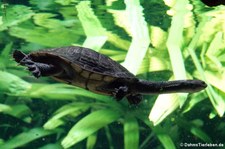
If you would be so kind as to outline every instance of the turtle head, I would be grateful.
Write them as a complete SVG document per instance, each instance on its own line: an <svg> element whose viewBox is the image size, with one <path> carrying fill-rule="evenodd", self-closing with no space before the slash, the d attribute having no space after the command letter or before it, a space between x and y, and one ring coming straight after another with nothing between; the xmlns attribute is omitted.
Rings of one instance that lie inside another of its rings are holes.
<svg viewBox="0 0 225 149"><path fill-rule="evenodd" d="M20 63L22 59L25 59L23 58L27 57L29 56L24 53L18 50L14 50L13 55L12 55L14 59L17 63Z"/></svg>

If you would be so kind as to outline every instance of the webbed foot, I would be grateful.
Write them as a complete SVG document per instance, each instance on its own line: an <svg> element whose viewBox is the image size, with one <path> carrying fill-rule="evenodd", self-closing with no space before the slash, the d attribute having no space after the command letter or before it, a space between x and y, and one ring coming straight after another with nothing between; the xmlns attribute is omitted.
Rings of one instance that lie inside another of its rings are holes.
<svg viewBox="0 0 225 149"><path fill-rule="evenodd" d="M141 94L134 94L136 95L131 95L127 96L128 102L131 104L135 104L135 105L140 103L142 99L143 98Z"/></svg>
<svg viewBox="0 0 225 149"><path fill-rule="evenodd" d="M39 78L41 76L41 72L39 68L36 63L29 59L29 58L25 58L21 60L20 63L22 65L26 66L27 68L33 75L34 76L37 78Z"/></svg>
<svg viewBox="0 0 225 149"><path fill-rule="evenodd" d="M37 78L41 77L42 76L52 76L57 74L63 71L62 67L58 66L53 65L55 64L50 64L37 61L33 61L30 56L28 53L28 55L18 50L15 50L13 53L13 57L17 63L18 63L23 66L26 66L29 71Z"/></svg>
<svg viewBox="0 0 225 149"><path fill-rule="evenodd" d="M126 86L120 86L119 88L115 88L115 89L113 93L114 97L119 101L123 99L128 93L128 87Z"/></svg>

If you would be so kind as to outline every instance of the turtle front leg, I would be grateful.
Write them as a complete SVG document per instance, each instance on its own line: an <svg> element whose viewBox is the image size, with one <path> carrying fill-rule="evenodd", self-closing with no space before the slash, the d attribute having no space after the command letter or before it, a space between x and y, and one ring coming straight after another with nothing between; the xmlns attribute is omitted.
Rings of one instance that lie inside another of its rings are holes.
<svg viewBox="0 0 225 149"><path fill-rule="evenodd" d="M132 104L134 104L135 105L140 103L142 99L142 95L141 94L137 94L131 95L128 90L129 90L127 86L120 86L118 89L117 87L113 93L114 96L117 100L118 101L122 100L125 96L127 98L129 103Z"/></svg>
<svg viewBox="0 0 225 149"><path fill-rule="evenodd" d="M37 78L41 77L42 76L52 76L61 72L62 70L55 66L51 64L47 64L38 62L35 62L30 59L26 57L20 61L20 64L26 66L29 71Z"/></svg>
<svg viewBox="0 0 225 149"><path fill-rule="evenodd" d="M126 86L121 86L117 88L116 87L113 93L113 96L119 101L123 99L128 93L128 87Z"/></svg>

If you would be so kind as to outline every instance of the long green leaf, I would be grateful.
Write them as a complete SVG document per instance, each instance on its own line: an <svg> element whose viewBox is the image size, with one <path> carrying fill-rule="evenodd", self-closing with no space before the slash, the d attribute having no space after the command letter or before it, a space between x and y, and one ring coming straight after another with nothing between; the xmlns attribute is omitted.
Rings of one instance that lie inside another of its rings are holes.
<svg viewBox="0 0 225 149"><path fill-rule="evenodd" d="M212 142L211 138L208 136L208 134L201 129L197 127L191 127L190 129L191 133L202 140L206 142Z"/></svg>
<svg viewBox="0 0 225 149"><path fill-rule="evenodd" d="M0 90L1 92L15 95L19 95L25 92L29 89L31 88L31 84L21 79L15 75L12 74L7 72L1 71L0 72Z"/></svg>
<svg viewBox="0 0 225 149"><path fill-rule="evenodd" d="M16 25L18 25L18 24L27 20L31 18L34 13L33 12L30 8L31 7L27 7L23 5L17 5L10 7L12 6L7 7L6 11L6 15L4 19L3 18L3 22L0 21L0 31L2 31L8 28L9 27Z"/></svg>
<svg viewBox="0 0 225 149"><path fill-rule="evenodd" d="M139 128L136 118L132 117L127 117L129 118L126 118L124 125L124 139L125 149L138 149L139 143Z"/></svg>
<svg viewBox="0 0 225 149"><path fill-rule="evenodd" d="M172 139L168 134L169 133L165 132L163 128L159 125L158 125L154 127L152 126L151 122L146 119L142 116L139 115L138 118L144 122L145 124L151 128L158 138L160 142L161 142L165 149L176 149L175 145ZM143 147L145 143L145 141L144 141L142 145Z"/></svg>
<svg viewBox="0 0 225 149"><path fill-rule="evenodd" d="M107 40L107 36L105 34L105 30L102 26L100 22L96 16L95 16L93 11L90 6L90 1L82 1L75 7L77 8L79 20L81 21L84 31L87 37L83 44L84 47L91 48L97 51L99 51L106 41Z"/></svg>
<svg viewBox="0 0 225 149"><path fill-rule="evenodd" d="M178 117L177 122L178 124L185 129L189 131L196 137L200 138L202 141L210 143L211 141L212 143L212 140L208 134L201 128L203 124L203 121L201 120L194 120L191 122L183 119L179 119Z"/></svg>
<svg viewBox="0 0 225 149"><path fill-rule="evenodd" d="M219 88L223 86L224 85L218 82L220 82L225 79L221 76L220 80L217 78L215 76L216 73L212 74L212 72L204 71L204 70L200 63L194 50L196 47L200 37L201 37L202 33L202 30L206 23L209 17L205 16L202 21L199 25L197 29L197 31L191 42L188 47L188 50L198 71L202 79L204 79L208 85L208 86L206 89L206 91L214 107L219 115L219 116L223 116L223 115L225 111L225 102L221 96L217 94L210 84L214 85ZM220 89L224 90L223 88Z"/></svg>
<svg viewBox="0 0 225 149"><path fill-rule="evenodd" d="M164 147L166 149L176 149L176 148L171 137L170 137L166 134L157 134L157 136Z"/></svg>
<svg viewBox="0 0 225 149"><path fill-rule="evenodd" d="M177 0L175 5L174 8L176 10L176 14L173 16L170 29L168 36L168 39L166 45L167 45L171 63L174 75L174 77L176 80L181 79L186 79L186 72L182 55L182 48L181 50L183 36L184 24L184 19L186 15L189 11L186 7L189 2L188 0ZM181 107L183 105L186 99L188 94L184 93L183 94L179 94L179 101L178 101Z"/></svg>
<svg viewBox="0 0 225 149"><path fill-rule="evenodd" d="M126 13L129 14L126 18L128 22L129 26L125 26L130 29L131 34L132 38L132 42L129 49L125 60L123 64L128 70L134 74L137 74L139 68L146 53L148 49L149 43L150 45L150 40L148 32L147 24L144 19L142 11L144 10L140 4L139 0L125 0L126 8Z"/></svg>
<svg viewBox="0 0 225 149"><path fill-rule="evenodd" d="M44 128L49 129L54 129L59 126L63 124L64 123L62 119L64 117L68 115L73 115L71 116L75 117L86 111L90 106L90 104L84 103L78 104L80 103L75 103L68 105L64 106L58 110L57 110L55 115L49 120L44 124Z"/></svg>
<svg viewBox="0 0 225 149"><path fill-rule="evenodd" d="M37 149L63 149L63 147L58 143L54 144L48 144Z"/></svg>
<svg viewBox="0 0 225 149"><path fill-rule="evenodd" d="M86 138L90 135L106 125L107 125L118 119L121 115L122 114L117 111L115 111L111 109L103 109L105 110L100 110L92 113L82 119L75 125L73 127L69 132L67 136L63 139L62 144L64 148L68 148L80 141Z"/></svg>
<svg viewBox="0 0 225 149"><path fill-rule="evenodd" d="M105 131L106 135L109 145L109 149L114 149L113 143L112 134L111 135L110 130L108 126L105 126Z"/></svg>
<svg viewBox="0 0 225 149"><path fill-rule="evenodd" d="M97 100L106 102L111 101L107 96L105 96L93 93L89 91L79 88L75 88L74 86L70 86L65 84L42 84L38 83L40 84L32 84L32 88L25 93L24 96L32 97L33 98L42 98L46 100L72 100L77 99L74 97L81 96L90 98L94 98Z"/></svg>
<svg viewBox="0 0 225 149"><path fill-rule="evenodd" d="M11 106L12 110L4 112L15 117L19 118L27 116L30 114L31 114L31 110L27 105L22 104L18 104Z"/></svg>
<svg viewBox="0 0 225 149"><path fill-rule="evenodd" d="M57 131L51 131L45 130L42 128L35 128L28 131L29 132L24 132L10 139L6 142L0 145L0 148L3 149L12 149L20 147L29 143L30 142L42 137L49 135L50 135L56 132Z"/></svg>
<svg viewBox="0 0 225 149"><path fill-rule="evenodd" d="M0 113L3 112L7 112L12 111L12 108L9 106L4 104L0 104Z"/></svg>
<svg viewBox="0 0 225 149"><path fill-rule="evenodd" d="M88 149L94 149L95 143L96 145L97 137L97 133L95 133L91 134L89 137L88 135L86 147Z"/></svg>
<svg viewBox="0 0 225 149"><path fill-rule="evenodd" d="M153 122L154 125L158 125L161 122L171 113L179 106L179 98L177 94L162 94L164 95L160 95L155 102L153 107L149 115L149 120Z"/></svg>
<svg viewBox="0 0 225 149"><path fill-rule="evenodd" d="M73 30L63 27L65 28L55 30L53 29L48 31L46 28L42 28L38 27L29 28L21 26L17 26L15 27L11 27L9 31L10 35L14 36L18 38L21 38L27 41L50 47L59 47L71 45L74 42L79 40L79 35L78 37L79 31L80 30ZM25 33L27 34L24 34Z"/></svg>
<svg viewBox="0 0 225 149"><path fill-rule="evenodd" d="M162 144L165 149L176 149L175 145L172 139L167 131L168 130L166 130L162 127L159 125L155 127L153 127L154 134L155 133L159 140Z"/></svg>

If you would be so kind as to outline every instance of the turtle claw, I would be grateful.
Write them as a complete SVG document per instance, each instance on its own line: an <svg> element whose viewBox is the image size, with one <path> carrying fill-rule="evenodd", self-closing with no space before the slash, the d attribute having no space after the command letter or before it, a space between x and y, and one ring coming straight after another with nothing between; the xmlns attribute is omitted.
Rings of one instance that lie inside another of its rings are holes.
<svg viewBox="0 0 225 149"><path fill-rule="evenodd" d="M32 71L32 74L37 78L39 78L41 76L41 72L38 70L34 70L36 71Z"/></svg>
<svg viewBox="0 0 225 149"><path fill-rule="evenodd" d="M33 65L35 63L33 61L26 57L24 58L19 62L21 65L25 65L25 66L29 65Z"/></svg>
<svg viewBox="0 0 225 149"><path fill-rule="evenodd" d="M32 72L36 70L37 68L36 69L35 65L26 65L27 69L28 70Z"/></svg>
<svg viewBox="0 0 225 149"><path fill-rule="evenodd" d="M34 62L28 58L27 57L23 58L20 62L20 64L27 67L27 71L28 70L32 73L34 77L39 78L41 75L41 73L38 67L35 63L36 62Z"/></svg>
<svg viewBox="0 0 225 149"><path fill-rule="evenodd" d="M37 78L39 78L41 75L41 73L38 67L34 64L32 65L26 64L25 66L27 67L27 71L28 69L33 75L34 76Z"/></svg>
<svg viewBox="0 0 225 149"><path fill-rule="evenodd" d="M131 95L127 96L128 102L131 104L136 105L140 103L142 99L143 98L141 94L134 94L136 95Z"/></svg>

